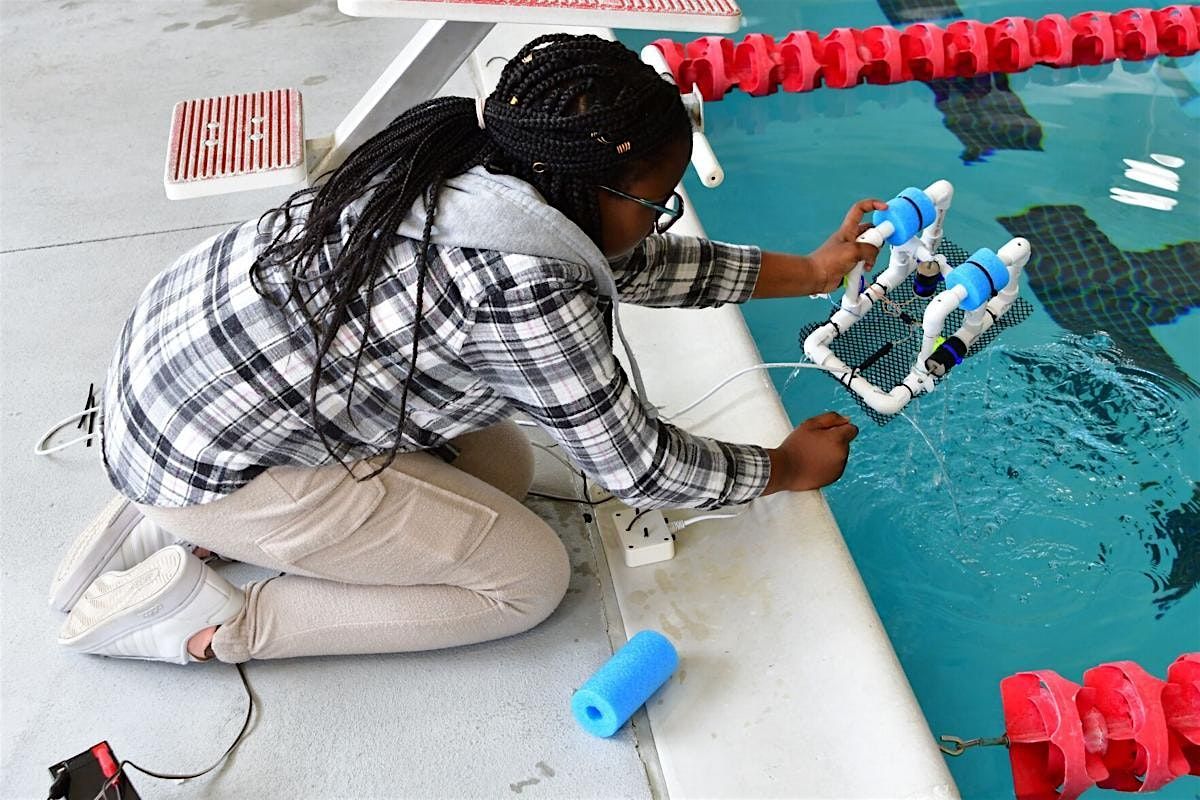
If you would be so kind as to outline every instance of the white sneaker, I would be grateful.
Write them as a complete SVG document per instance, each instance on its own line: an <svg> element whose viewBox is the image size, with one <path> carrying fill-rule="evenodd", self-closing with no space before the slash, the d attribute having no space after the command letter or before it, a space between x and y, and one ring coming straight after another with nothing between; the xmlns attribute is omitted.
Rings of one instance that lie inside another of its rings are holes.
<svg viewBox="0 0 1200 800"><path fill-rule="evenodd" d="M102 510L75 540L61 561L50 588L49 603L52 609L65 612L69 611L87 587L104 572L127 570L168 545L183 542L142 515L136 506L119 494Z"/></svg>
<svg viewBox="0 0 1200 800"><path fill-rule="evenodd" d="M78 600L60 631L58 640L61 645L74 651L114 657L161 661L182 664L195 660L187 651L187 643L191 636L208 627L227 623L240 612L245 602L245 593L221 577L200 559L179 545L171 545L159 551L127 571L105 573L95 580Z"/></svg>

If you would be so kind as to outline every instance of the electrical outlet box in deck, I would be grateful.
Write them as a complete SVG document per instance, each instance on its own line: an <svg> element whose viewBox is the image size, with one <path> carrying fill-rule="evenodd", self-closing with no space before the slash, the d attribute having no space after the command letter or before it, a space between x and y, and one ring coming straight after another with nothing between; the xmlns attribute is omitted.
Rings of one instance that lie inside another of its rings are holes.
<svg viewBox="0 0 1200 800"><path fill-rule="evenodd" d="M655 510L640 512L634 509L622 509L613 514L614 523L627 566L634 567L667 560L675 557L674 536L668 528L666 519L661 511Z"/></svg>

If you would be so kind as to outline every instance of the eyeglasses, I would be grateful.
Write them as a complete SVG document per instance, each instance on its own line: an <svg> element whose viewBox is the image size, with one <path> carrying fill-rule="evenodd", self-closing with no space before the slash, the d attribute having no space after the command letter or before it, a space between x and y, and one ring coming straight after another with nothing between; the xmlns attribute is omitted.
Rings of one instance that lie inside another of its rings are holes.
<svg viewBox="0 0 1200 800"><path fill-rule="evenodd" d="M644 198L637 197L607 186L599 185L600 188L622 198L635 202L658 212L659 216L655 221L655 231L660 234L666 232L683 215L685 206L682 196L676 191L662 204L653 202Z"/></svg>

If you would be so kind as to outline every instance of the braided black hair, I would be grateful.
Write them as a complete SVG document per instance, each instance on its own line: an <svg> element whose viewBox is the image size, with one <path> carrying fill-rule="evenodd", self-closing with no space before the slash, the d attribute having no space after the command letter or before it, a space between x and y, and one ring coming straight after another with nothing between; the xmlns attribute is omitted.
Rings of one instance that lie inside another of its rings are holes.
<svg viewBox="0 0 1200 800"><path fill-rule="evenodd" d="M416 313L409 369L401 395L396 434L385 464L364 477L376 476L399 453L423 318L423 291L431 232L442 182L477 166L512 175L533 185L546 200L599 244L600 226L596 185L621 185L690 133L690 122L677 89L621 44L590 35L550 34L528 43L505 65L497 87L483 105L484 128L479 127L475 100L459 97L435 98L411 108L353 152L339 168L262 217L272 221L273 239L253 265L250 276L260 295L279 304L298 303L312 334L317 354L309 388L312 423L327 451L336 457L318 418L316 399L326 357L353 304L369 309L389 251L401 241L398 229L418 198L425 199L426 221L417 256ZM370 194L331 269L313 269L329 240L339 238L345 208ZM347 399L350 406L361 360L373 334L367 312ZM264 289L263 280L275 269L287 287L287 297L279 301ZM292 212L308 205L302 224Z"/></svg>

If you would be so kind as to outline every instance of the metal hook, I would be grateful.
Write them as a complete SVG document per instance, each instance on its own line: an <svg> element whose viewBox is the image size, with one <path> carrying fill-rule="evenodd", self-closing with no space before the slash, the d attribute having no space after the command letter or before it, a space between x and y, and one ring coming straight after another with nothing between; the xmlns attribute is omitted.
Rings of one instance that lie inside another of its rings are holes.
<svg viewBox="0 0 1200 800"><path fill-rule="evenodd" d="M1001 736L991 738L983 737L965 740L955 736L945 735L940 736L939 740L944 743L938 746L944 754L957 757L963 754L967 748L978 746L994 746L998 745L1009 746L1009 740L1006 734Z"/></svg>

